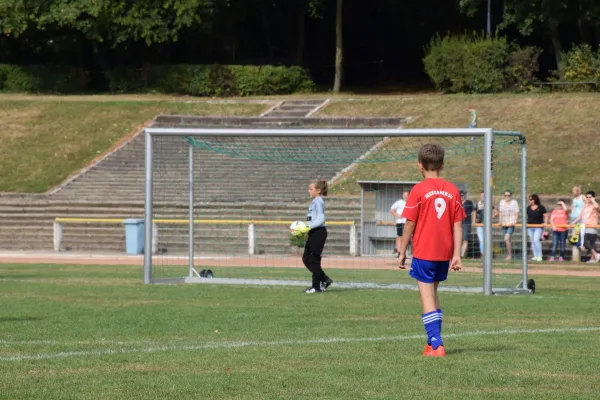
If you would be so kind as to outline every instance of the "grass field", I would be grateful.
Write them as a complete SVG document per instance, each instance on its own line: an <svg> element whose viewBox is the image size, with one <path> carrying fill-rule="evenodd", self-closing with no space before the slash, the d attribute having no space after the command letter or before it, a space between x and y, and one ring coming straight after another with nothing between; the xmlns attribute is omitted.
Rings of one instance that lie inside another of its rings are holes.
<svg viewBox="0 0 600 400"><path fill-rule="evenodd" d="M345 290L333 288L325 294L306 295L291 287L241 287L206 285L143 286L140 267L41 265L0 265L0 399L190 399L361 399L429 398L482 399L496 398L593 399L600 393L600 317L597 311L598 278L538 277L536 295L486 297L472 294L443 293L445 343L449 353L445 359L425 359L420 356L424 341L417 293L410 291L370 290Z"/></svg>

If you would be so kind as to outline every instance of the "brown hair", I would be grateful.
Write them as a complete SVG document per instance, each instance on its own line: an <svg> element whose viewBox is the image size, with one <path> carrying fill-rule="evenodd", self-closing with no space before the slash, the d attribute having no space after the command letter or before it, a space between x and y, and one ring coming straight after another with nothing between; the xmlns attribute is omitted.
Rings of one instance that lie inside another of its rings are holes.
<svg viewBox="0 0 600 400"><path fill-rule="evenodd" d="M315 179L311 181L308 183L314 185L315 189L320 190L320 195L323 196L327 196L328 186L327 181L319 179Z"/></svg>
<svg viewBox="0 0 600 400"><path fill-rule="evenodd" d="M533 194L528 197L532 200L533 200L536 205L539 206L541 205L541 202L539 196L537 194Z"/></svg>
<svg viewBox="0 0 600 400"><path fill-rule="evenodd" d="M437 171L441 169L444 162L444 149L441 145L437 144L424 144L420 149L418 155L418 162L422 165L425 170L430 171Z"/></svg>

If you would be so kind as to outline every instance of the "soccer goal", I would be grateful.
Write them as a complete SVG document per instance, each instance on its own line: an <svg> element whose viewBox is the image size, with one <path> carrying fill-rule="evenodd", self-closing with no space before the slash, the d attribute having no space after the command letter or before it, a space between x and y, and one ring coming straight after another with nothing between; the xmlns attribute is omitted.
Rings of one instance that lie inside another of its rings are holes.
<svg viewBox="0 0 600 400"><path fill-rule="evenodd" d="M407 271L397 269L394 251L398 230L396 218L389 212L392 205L422 179L416 164L418 150L424 143L439 143L445 148L445 165L441 175L464 191L467 210L482 209L482 221L465 220L463 270L451 274L440 290L482 292L486 294L529 292L524 212L513 236L513 258L506 261L502 229L492 217L504 191L511 190L523 211L526 191L526 143L522 133L478 129L187 129L149 128L145 130L145 197L144 280L146 284L175 282L229 284L309 286L310 274L301 261L305 238L290 235L289 225L296 220L305 220L310 200L306 189L312 179L326 180L330 189L325 201L328 235L322 260L323 269L336 281L332 288L417 288Z"/></svg>

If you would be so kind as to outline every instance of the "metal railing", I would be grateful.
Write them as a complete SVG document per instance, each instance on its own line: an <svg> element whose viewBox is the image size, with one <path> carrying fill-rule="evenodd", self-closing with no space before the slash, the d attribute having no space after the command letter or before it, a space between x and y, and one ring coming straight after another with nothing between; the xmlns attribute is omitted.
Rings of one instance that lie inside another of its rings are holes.
<svg viewBox="0 0 600 400"><path fill-rule="evenodd" d="M236 225L247 225L248 233L248 255L258 254L257 247L257 237L255 227L257 225L289 225L294 221L280 220L229 219L195 219L191 221L195 224L213 224ZM63 244L63 224L122 224L128 219L124 218L55 218L53 225L53 248L55 252L60 252ZM328 226L349 226L349 254L352 256L358 256L358 243L357 226L354 221L331 221L326 224ZM152 219L152 253L156 255L159 232L159 224L177 224L186 225L191 222L187 219Z"/></svg>

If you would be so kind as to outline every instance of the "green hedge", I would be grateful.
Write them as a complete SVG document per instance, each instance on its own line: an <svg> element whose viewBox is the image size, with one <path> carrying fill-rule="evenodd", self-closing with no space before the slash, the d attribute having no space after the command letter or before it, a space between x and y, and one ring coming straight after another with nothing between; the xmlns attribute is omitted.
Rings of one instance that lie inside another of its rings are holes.
<svg viewBox="0 0 600 400"><path fill-rule="evenodd" d="M109 71L106 75L110 90L114 92L128 92L151 91L192 95L197 96L240 96L285 94L314 91L315 85L304 68L294 66L288 67L282 66L199 65L159 65L138 69L130 69L120 68Z"/></svg>
<svg viewBox="0 0 600 400"><path fill-rule="evenodd" d="M13 92L61 93L70 93L81 92L85 90L88 82L88 75L85 70L65 65L28 65L24 66L5 64L0 64L0 91Z"/></svg>
<svg viewBox="0 0 600 400"><path fill-rule="evenodd" d="M202 96L242 96L287 94L314 91L315 85L305 69L295 66L288 67L284 66L194 65L157 65L139 69L127 68L116 68L105 73L108 89L113 92L156 92ZM64 65L34 65L20 66L0 63L0 91L11 92L58 93L73 93L85 91L89 82L88 74L85 70Z"/></svg>
<svg viewBox="0 0 600 400"><path fill-rule="evenodd" d="M426 71L438 89L447 93L481 93L498 92L506 90L525 90L531 86L538 68L539 50L534 48L521 48L508 42L506 38L501 37L489 38L475 34L455 36L434 37L426 50L426 55L423 60Z"/></svg>
<svg viewBox="0 0 600 400"><path fill-rule="evenodd" d="M600 90L600 50L594 52L590 45L584 44L572 48L571 50L563 54L562 59L562 74L557 71L553 71L554 78L552 80L556 81L577 82L599 82L595 85L590 85L586 84L578 85L572 85L561 87L556 87L555 90L574 91L585 91Z"/></svg>

